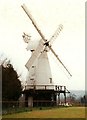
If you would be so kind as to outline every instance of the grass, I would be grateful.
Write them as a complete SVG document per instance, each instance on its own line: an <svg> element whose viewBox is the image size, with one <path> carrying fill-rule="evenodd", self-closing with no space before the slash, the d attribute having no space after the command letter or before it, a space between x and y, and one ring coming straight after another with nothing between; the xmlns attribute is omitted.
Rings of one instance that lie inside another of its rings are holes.
<svg viewBox="0 0 87 120"><path fill-rule="evenodd" d="M49 109L35 110L35 109L31 111L24 112L11 114L5 115L3 115L3 118L85 118L85 107L68 107L66 108L53 108Z"/></svg>

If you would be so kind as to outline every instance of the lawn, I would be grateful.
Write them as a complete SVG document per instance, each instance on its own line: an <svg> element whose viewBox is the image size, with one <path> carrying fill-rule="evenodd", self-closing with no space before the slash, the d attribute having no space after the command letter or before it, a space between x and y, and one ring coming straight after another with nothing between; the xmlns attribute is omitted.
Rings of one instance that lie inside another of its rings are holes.
<svg viewBox="0 0 87 120"><path fill-rule="evenodd" d="M49 109L35 110L24 112L11 114L7 115L3 115L3 118L85 118L85 107L66 107L64 108L53 108Z"/></svg>

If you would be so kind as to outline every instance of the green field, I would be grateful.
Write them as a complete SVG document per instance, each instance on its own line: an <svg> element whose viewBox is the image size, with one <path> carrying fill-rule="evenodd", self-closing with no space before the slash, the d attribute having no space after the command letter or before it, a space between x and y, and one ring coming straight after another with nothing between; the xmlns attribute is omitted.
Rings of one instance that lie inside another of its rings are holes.
<svg viewBox="0 0 87 120"><path fill-rule="evenodd" d="M3 118L85 118L85 107L66 107L64 108L53 108L49 109L35 110L35 109L31 111L24 112L11 114L5 115L3 115Z"/></svg>

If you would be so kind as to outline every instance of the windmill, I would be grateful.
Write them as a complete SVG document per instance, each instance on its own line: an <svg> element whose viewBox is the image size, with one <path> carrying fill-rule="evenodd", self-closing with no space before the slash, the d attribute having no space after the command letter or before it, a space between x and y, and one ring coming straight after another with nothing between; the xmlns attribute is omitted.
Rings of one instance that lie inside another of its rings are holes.
<svg viewBox="0 0 87 120"><path fill-rule="evenodd" d="M59 34L63 28L63 25L60 24L55 32L49 40L46 40L44 35L42 33L32 16L25 5L24 3L22 6L21 6L29 18L39 34L41 38L41 39L38 44L36 48L30 49L32 51L32 55L31 56L26 64L27 65L25 65L29 72L29 75L27 81L26 90L32 89L39 90L44 90L42 89L48 90L52 90L54 89L54 85L53 83L51 71L49 62L47 52L51 51L56 58L60 63L69 75L72 76L68 69L66 67L60 59L58 55L55 52L52 47L52 43L56 38ZM29 47L30 42L28 41L30 41L29 36L24 33L23 37L25 42L29 44L28 45ZM31 102L30 102L32 98L29 98L29 104L31 104ZM27 46L27 50L29 50L29 49ZM59 89L58 86L57 88Z"/></svg>

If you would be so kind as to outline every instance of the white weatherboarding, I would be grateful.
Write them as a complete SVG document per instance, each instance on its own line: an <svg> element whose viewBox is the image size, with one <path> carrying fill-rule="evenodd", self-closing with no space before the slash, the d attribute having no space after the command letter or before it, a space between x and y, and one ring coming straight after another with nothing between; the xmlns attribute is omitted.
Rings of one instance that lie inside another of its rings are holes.
<svg viewBox="0 0 87 120"><path fill-rule="evenodd" d="M29 18L32 22L32 23L41 37L41 41L40 39L39 43L36 48L32 48L30 49L32 52L32 54L30 58L26 64L27 65L25 65L28 70L29 70L29 74L27 78L27 82L26 89L30 89L34 87L34 85L36 89L43 89L45 85L47 88L48 89L54 89L53 86L54 88L53 79L52 81L52 76L49 62L47 52L49 52L49 50L53 53L56 58L64 68L69 75L72 76L71 74L62 62L58 56L52 48L52 43L56 38L59 34L63 28L63 25L60 24L55 32L50 39L51 40L46 40L44 36L39 28L36 23L32 16L25 5L24 3L22 6L21 6ZM28 45L27 49L29 50L29 46L30 42L29 36L24 33L23 38L26 43L28 43Z"/></svg>

